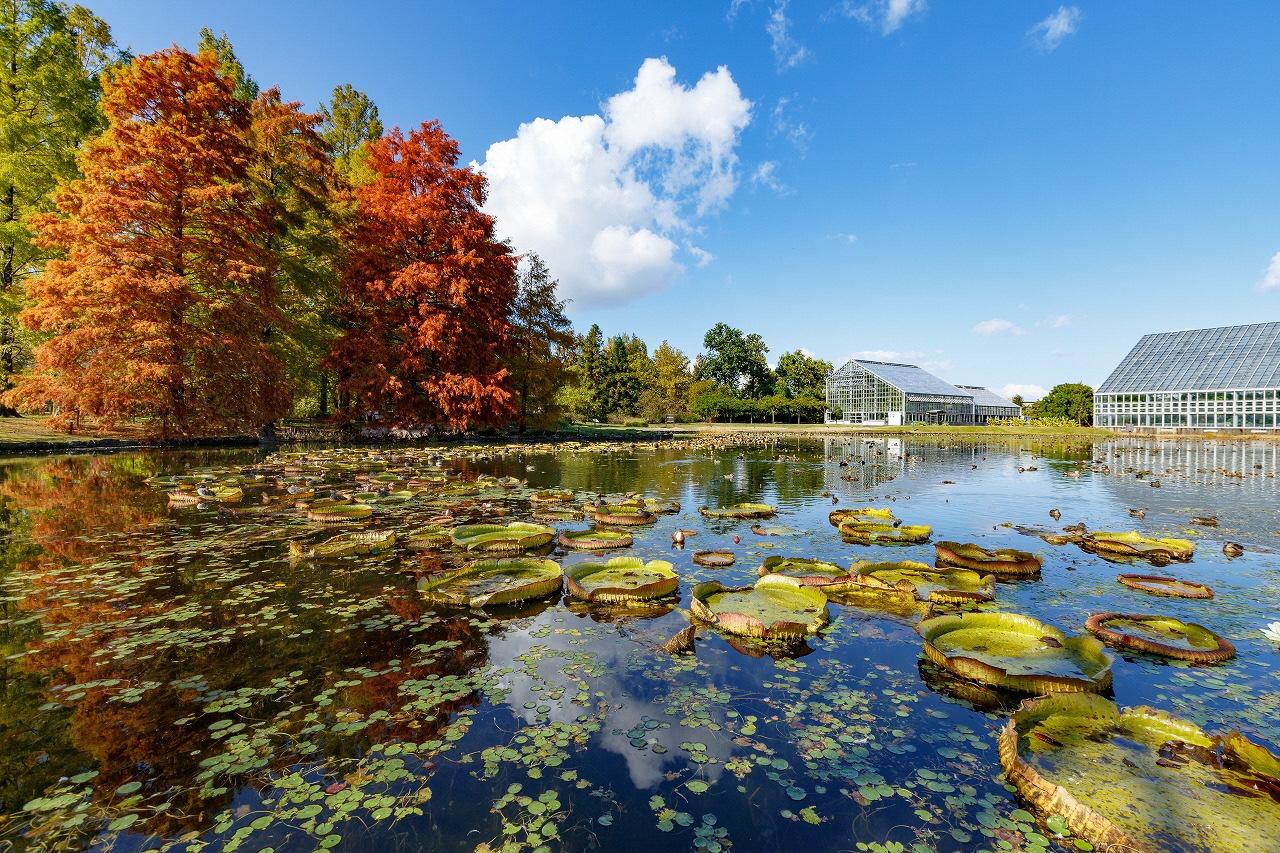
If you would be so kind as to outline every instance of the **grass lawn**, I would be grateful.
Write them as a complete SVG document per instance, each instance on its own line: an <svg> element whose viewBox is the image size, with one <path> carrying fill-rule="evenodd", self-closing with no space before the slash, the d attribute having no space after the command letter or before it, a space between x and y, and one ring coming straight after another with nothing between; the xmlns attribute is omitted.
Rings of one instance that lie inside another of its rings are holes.
<svg viewBox="0 0 1280 853"><path fill-rule="evenodd" d="M83 427L74 434L48 427L42 417L24 417L0 418L0 446L41 442L62 444L99 438L140 438L143 434L140 428L132 429L126 426L107 432L98 431L89 427Z"/></svg>

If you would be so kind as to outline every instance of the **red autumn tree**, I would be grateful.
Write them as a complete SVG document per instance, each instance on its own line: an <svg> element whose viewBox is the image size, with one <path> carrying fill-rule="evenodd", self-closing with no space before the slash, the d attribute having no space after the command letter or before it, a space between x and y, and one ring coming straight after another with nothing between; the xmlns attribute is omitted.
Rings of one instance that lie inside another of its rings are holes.
<svg viewBox="0 0 1280 853"><path fill-rule="evenodd" d="M56 195L57 212L33 219L41 244L65 254L28 285L32 307L22 313L23 323L51 337L35 350L35 368L9 396L30 409L54 403L57 423L69 427L85 414L109 424L125 419L145 418L164 436L253 430L283 414L288 404L279 363L267 341L267 330L278 323L269 241L273 211L253 193L249 106L236 98L213 53L194 55L175 47L135 59L106 85L102 104L109 127L83 148L77 160L84 177L63 185Z"/></svg>
<svg viewBox="0 0 1280 853"><path fill-rule="evenodd" d="M397 129L368 145L368 163L374 179L354 190L357 214L344 237L346 264L342 279L344 331L335 344L330 362L340 378L340 392L350 400L349 417L376 413L385 423L416 426L431 424L458 429L499 422L510 415L512 406L500 357L507 344L508 312L516 291L514 259L508 246L495 239L492 218L482 212L486 181L480 173L458 166L459 148L437 122L427 122L406 137Z"/></svg>

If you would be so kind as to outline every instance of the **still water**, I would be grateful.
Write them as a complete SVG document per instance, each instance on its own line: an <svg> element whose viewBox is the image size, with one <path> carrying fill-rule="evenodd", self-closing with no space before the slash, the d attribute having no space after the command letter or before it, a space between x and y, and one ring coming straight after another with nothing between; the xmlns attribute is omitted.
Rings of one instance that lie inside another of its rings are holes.
<svg viewBox="0 0 1280 853"><path fill-rule="evenodd" d="M867 547L845 544L826 518L833 506L890 506L903 522L932 524L934 538L1032 550L1045 560L1040 579L999 584L992 609L1028 614L1075 635L1093 612L1161 613L1205 625L1236 643L1235 660L1202 668L1116 652L1112 695L1120 706L1149 704L1215 730L1234 727L1274 750L1280 745L1280 654L1259 628L1280 618L1280 445L1255 442L961 443L924 440L843 438L746 446L647 446L562 450L441 449L451 470L520 477L529 486L483 497L505 520L528 519L530 489L567 488L586 496L632 492L680 503L683 509L637 531L629 555L670 560L681 578L679 600L627 614L555 598L514 609L470 612L429 607L417 592L417 578L460 559L448 549L290 562L288 541L326 538L300 514L173 506L148 477L257 464L256 452L130 454L9 461L0 467L0 849L473 851L666 849L847 851L1091 849L1050 832L1005 786L994 744L1000 725L1017 700L953 682L922 659L915 614L832 603L830 625L799 648L771 649L701 631L694 655L670 656L658 646L688 624L689 590L700 580L749 585L768 555L934 562L933 546ZM1069 545L1054 547L1014 526L1056 530L1075 521L1093 528L1196 538L1192 564L1128 569ZM1156 598L1115 583L1121 571L1170 572L1214 587L1212 601ZM697 507L771 503L790 535L757 537L750 522L702 518ZM411 501L378 511L364 528L409 530L439 511ZM718 569L694 565L691 552L709 547L734 551L736 564ZM593 555L556 549L548 554L567 566ZM677 527L698 530L684 550L670 544ZM1190 527L1192 516L1217 516L1217 528ZM1226 540L1246 546L1234 560L1221 552ZM1164 839L1169 849L1198 849L1190 840ZM557 530L585 529L580 520L556 522Z"/></svg>

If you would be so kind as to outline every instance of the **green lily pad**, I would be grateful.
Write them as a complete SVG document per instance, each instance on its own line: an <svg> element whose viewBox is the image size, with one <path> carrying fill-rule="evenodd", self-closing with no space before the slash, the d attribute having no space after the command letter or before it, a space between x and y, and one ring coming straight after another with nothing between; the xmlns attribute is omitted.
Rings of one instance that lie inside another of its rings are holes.
<svg viewBox="0 0 1280 853"><path fill-rule="evenodd" d="M1200 625L1186 622L1169 616L1107 612L1090 615L1084 628L1108 645L1125 650L1145 652L1163 657L1201 663L1216 663L1235 657L1235 648L1231 642Z"/></svg>
<svg viewBox="0 0 1280 853"><path fill-rule="evenodd" d="M559 564L551 560L531 558L510 558L478 561L460 569L425 578L419 582L419 590L425 598L450 604L475 608L508 604L544 597L560 591L563 573Z"/></svg>
<svg viewBox="0 0 1280 853"><path fill-rule="evenodd" d="M776 514L776 508L770 505L761 503L739 503L728 507L715 508L701 507L698 511L704 516L709 517L743 519L764 518L771 517Z"/></svg>
<svg viewBox="0 0 1280 853"><path fill-rule="evenodd" d="M773 637L796 637L815 632L828 621L826 596L813 587L803 587L797 579L778 574L769 574L759 579L753 587L730 589L715 581L701 583L694 588L691 606L693 615L700 620L714 625L727 633L766 639Z"/></svg>
<svg viewBox="0 0 1280 853"><path fill-rule="evenodd" d="M518 552L540 547L551 541L556 532L551 527L524 522L513 522L507 525L491 524L481 524L465 525L454 528L451 532L452 543L469 551Z"/></svg>
<svg viewBox="0 0 1280 853"><path fill-rule="evenodd" d="M569 593L578 598L603 603L620 603L657 598L674 593L678 587L678 578L671 563L661 560L646 561L633 557L616 557L604 562L587 562L575 564L565 571Z"/></svg>
<svg viewBox="0 0 1280 853"><path fill-rule="evenodd" d="M995 582L993 576L962 568L934 567L914 561L875 563L859 560L850 569L851 583L841 591L895 597L907 601L932 602L944 604L960 604L990 601L995 598Z"/></svg>
<svg viewBox="0 0 1280 853"><path fill-rule="evenodd" d="M1098 849L1136 851L1179 849L1213 851L1280 850L1280 800L1276 796L1280 764L1274 755L1235 732L1221 738L1159 710L1142 707L1120 710L1110 701L1097 696L1059 694L1026 701L1011 716L999 738L999 756L1008 779L1031 805L1050 816L1047 825L1059 834L1066 829Z"/></svg>
<svg viewBox="0 0 1280 853"><path fill-rule="evenodd" d="M1056 628L1026 616L1010 613L967 613L942 615L921 621L916 630L923 637L926 656L939 666L963 677L998 687L1032 693L1102 691L1110 685L1112 659L1101 642L1089 635L1068 636Z"/></svg>
<svg viewBox="0 0 1280 853"><path fill-rule="evenodd" d="M1092 532L1083 537L1079 543L1081 548L1095 553L1133 557L1160 563L1175 561L1185 562L1191 560L1195 549L1195 543L1187 539L1173 538L1157 538L1147 537L1135 531L1128 532Z"/></svg>
<svg viewBox="0 0 1280 853"><path fill-rule="evenodd" d="M936 561L939 566L960 567L999 577L1021 577L1038 575L1042 567L1042 560L1031 553L1009 548L987 549L975 544L946 541L935 544Z"/></svg>
<svg viewBox="0 0 1280 853"><path fill-rule="evenodd" d="M853 518L841 522L838 529L843 540L850 543L868 545L893 544L915 544L927 541L933 531L930 525L897 525L875 521L866 521Z"/></svg>
<svg viewBox="0 0 1280 853"><path fill-rule="evenodd" d="M397 538L393 531L363 531L359 532L339 534L309 549L299 542L290 541L290 556L295 559L316 559L335 558L344 556L381 553L394 547Z"/></svg>
<svg viewBox="0 0 1280 853"><path fill-rule="evenodd" d="M633 544L633 537L627 532L598 528L589 530L562 532L559 537L560 544L567 548L582 550L603 550L628 547Z"/></svg>

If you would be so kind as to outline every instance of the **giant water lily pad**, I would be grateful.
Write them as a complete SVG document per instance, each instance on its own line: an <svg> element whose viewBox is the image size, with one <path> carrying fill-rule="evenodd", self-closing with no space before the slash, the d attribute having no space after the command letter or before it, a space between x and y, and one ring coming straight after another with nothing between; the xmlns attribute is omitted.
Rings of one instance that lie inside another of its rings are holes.
<svg viewBox="0 0 1280 853"><path fill-rule="evenodd" d="M373 508L366 504L340 500L321 500L307 505L307 517L310 521L322 524L338 524L356 522L370 518L373 514Z"/></svg>
<svg viewBox="0 0 1280 853"><path fill-rule="evenodd" d="M627 532L604 529L591 529L579 531L565 531L560 534L559 541L562 546L569 548L581 550L604 550L628 547L633 544L633 537Z"/></svg>
<svg viewBox="0 0 1280 853"><path fill-rule="evenodd" d="M730 589L715 581L701 583L694 588L691 609L697 619L714 625L727 633L764 639L798 637L815 632L828 621L826 596L815 588L802 586L797 579L781 575L771 574L760 578L753 587Z"/></svg>
<svg viewBox="0 0 1280 853"><path fill-rule="evenodd" d="M477 561L466 567L426 578L419 582L419 590L427 599L455 605L475 608L510 604L544 597L560 591L563 574L561 567L553 560L530 558L509 558Z"/></svg>
<svg viewBox="0 0 1280 853"><path fill-rule="evenodd" d="M772 556L765 559L758 572L761 577L771 574L775 574L795 578L803 586L827 587L837 586L850 580L850 570L833 563L812 558Z"/></svg>
<svg viewBox="0 0 1280 853"><path fill-rule="evenodd" d="M1234 658L1235 648L1231 642L1200 625L1183 621L1169 616L1106 612L1090 615L1085 624L1086 630L1114 648L1146 652L1163 657L1200 663L1215 663Z"/></svg>
<svg viewBox="0 0 1280 853"><path fill-rule="evenodd" d="M828 515L828 519L832 526L839 527L843 522L851 520L896 525L900 522L891 509L870 507L854 507L832 510Z"/></svg>
<svg viewBox="0 0 1280 853"><path fill-rule="evenodd" d="M999 758L1008 779L1035 809L1100 850L1146 853L1171 850L1228 851L1272 851L1280 849L1280 781L1276 756L1235 732L1222 738L1159 710L1142 707L1119 710L1114 703L1099 696L1059 694L1027 700L1011 716L998 739Z"/></svg>
<svg viewBox="0 0 1280 853"><path fill-rule="evenodd" d="M1033 693L1060 692L1098 692L1110 686L1112 659L1101 642L1089 635L1069 636L1058 629L1027 616L1010 613L963 613L937 616L920 622L916 629L924 640L924 652L934 663L959 675L999 687Z"/></svg>
<svg viewBox="0 0 1280 853"><path fill-rule="evenodd" d="M290 556L296 559L308 558L315 559L335 558L345 556L382 553L393 548L396 542L396 534L392 531L364 531L360 532L340 534L310 548L297 541L290 542Z"/></svg>
<svg viewBox="0 0 1280 853"><path fill-rule="evenodd" d="M1191 561L1196 544L1189 540L1177 538L1155 538L1145 536L1135 531L1128 532L1091 532L1080 540L1080 547L1088 551L1105 555L1113 555L1138 558L1160 563L1175 561Z"/></svg>
<svg viewBox="0 0 1280 853"><path fill-rule="evenodd" d="M243 499L244 493L240 487L227 485L185 485L167 493L169 502L180 505L200 503L237 503Z"/></svg>
<svg viewBox="0 0 1280 853"><path fill-rule="evenodd" d="M642 526L654 523L657 515L638 503L622 503L620 504L604 504L595 506L592 512L596 522L603 524L623 526Z"/></svg>
<svg viewBox="0 0 1280 853"><path fill-rule="evenodd" d="M986 549L976 544L952 542L935 543L937 565L966 568L1000 577L1026 577L1038 575L1042 567L1042 560L1031 553L1010 548Z"/></svg>
<svg viewBox="0 0 1280 853"><path fill-rule="evenodd" d="M553 529L546 526L524 522L513 522L507 525L491 524L462 525L451 530L451 541L456 545L470 551L508 552L516 552L534 549L549 543L556 533Z"/></svg>
<svg viewBox="0 0 1280 853"><path fill-rule="evenodd" d="M575 494L572 490L566 489L547 489L549 490L536 491L530 495L530 502L536 504L554 504L569 503L573 502L575 498Z"/></svg>
<svg viewBox="0 0 1280 853"><path fill-rule="evenodd" d="M993 576L968 569L949 567L932 567L916 561L903 561L878 563L859 561L850 568L851 582L843 591L896 597L906 601L933 602L941 604L966 604L990 601L995 596Z"/></svg>
<svg viewBox="0 0 1280 853"><path fill-rule="evenodd" d="M1199 583L1158 575L1134 574L1122 574L1117 576L1117 581L1127 587L1140 591L1159 596L1195 599L1211 599L1214 595L1212 588Z"/></svg>
<svg viewBox="0 0 1280 853"><path fill-rule="evenodd" d="M699 511L703 516L721 518L746 519L768 518L776 514L776 508L771 505L760 503L739 503L731 506L714 508L702 506Z"/></svg>
<svg viewBox="0 0 1280 853"><path fill-rule="evenodd" d="M868 545L916 544L927 541L933 531L929 525L896 525L872 521L865 521L854 518L840 522L839 531L843 540L850 543Z"/></svg>
<svg viewBox="0 0 1280 853"><path fill-rule="evenodd" d="M616 557L607 561L578 563L565 570L567 590L574 596L585 600L610 604L658 598L675 592L678 587L678 578L671 563L661 560L646 561L633 557Z"/></svg>

